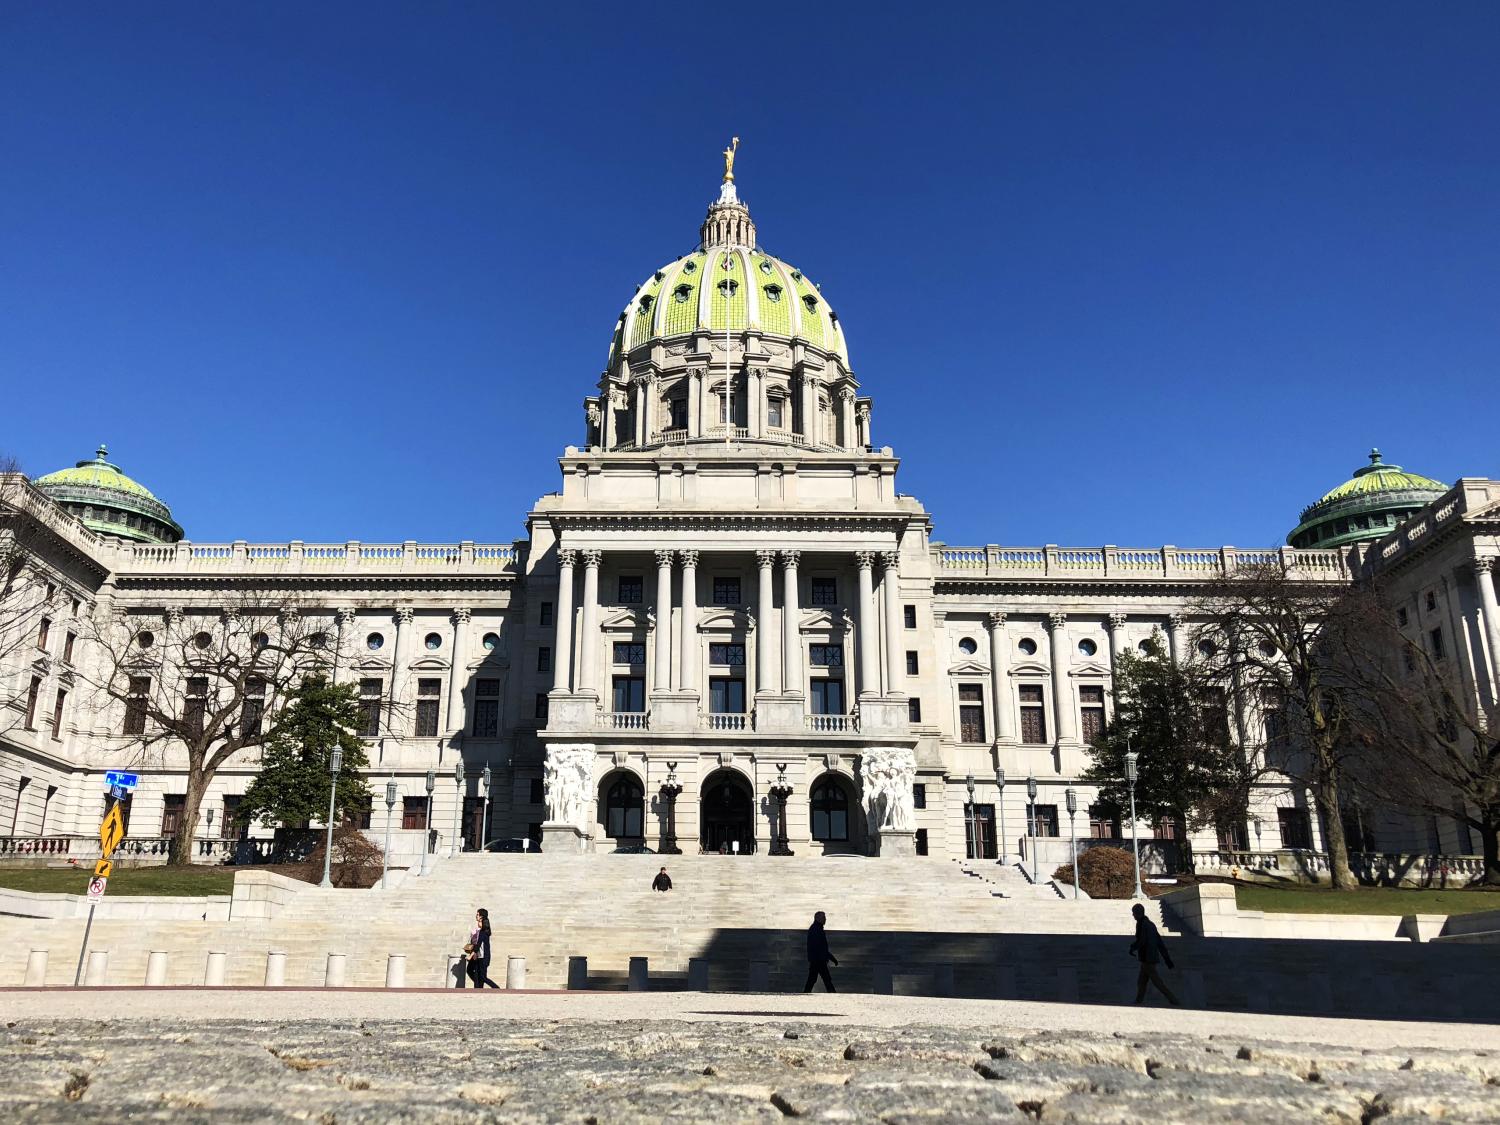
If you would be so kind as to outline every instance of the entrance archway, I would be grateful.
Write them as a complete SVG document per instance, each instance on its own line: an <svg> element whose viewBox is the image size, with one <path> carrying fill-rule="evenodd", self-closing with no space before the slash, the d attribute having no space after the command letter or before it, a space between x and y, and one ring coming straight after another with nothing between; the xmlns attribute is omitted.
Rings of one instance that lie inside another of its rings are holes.
<svg viewBox="0 0 1500 1125"><path fill-rule="evenodd" d="M809 836L812 848L825 854L867 854L867 841L865 820L857 793L850 778L831 771L822 774L814 780L809 790L807 803Z"/></svg>
<svg viewBox="0 0 1500 1125"><path fill-rule="evenodd" d="M644 841L644 790L639 778L627 771L616 771L607 775L600 783L600 820L606 836L621 844L636 844Z"/></svg>
<svg viewBox="0 0 1500 1125"><path fill-rule="evenodd" d="M749 854L755 850L755 829L754 800L749 784L738 774L729 770L717 770L704 781L700 797L699 815L700 825L700 845L705 852L733 851L737 842L739 854Z"/></svg>

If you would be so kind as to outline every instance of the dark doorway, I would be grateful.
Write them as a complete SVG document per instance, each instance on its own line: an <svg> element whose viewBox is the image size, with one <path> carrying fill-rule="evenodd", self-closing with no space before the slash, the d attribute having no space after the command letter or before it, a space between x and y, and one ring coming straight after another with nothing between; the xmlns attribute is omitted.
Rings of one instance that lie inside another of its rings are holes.
<svg viewBox="0 0 1500 1125"><path fill-rule="evenodd" d="M974 804L971 808L967 854L969 858L994 859L998 857L997 846L995 809L993 804Z"/></svg>
<svg viewBox="0 0 1500 1125"><path fill-rule="evenodd" d="M700 807L700 842L704 852L732 852L737 842L739 854L750 854L755 848L754 814L752 798L747 784L733 775L722 772L710 776L704 786Z"/></svg>
<svg viewBox="0 0 1500 1125"><path fill-rule="evenodd" d="M480 850L487 842L484 831L485 809L485 800L477 795L464 798L463 822L464 826L464 850L471 851Z"/></svg>

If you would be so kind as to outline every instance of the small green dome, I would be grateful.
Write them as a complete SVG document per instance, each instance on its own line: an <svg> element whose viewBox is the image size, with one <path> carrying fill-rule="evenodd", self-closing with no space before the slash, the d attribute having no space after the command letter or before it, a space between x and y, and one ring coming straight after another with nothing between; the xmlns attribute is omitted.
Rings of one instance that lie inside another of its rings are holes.
<svg viewBox="0 0 1500 1125"><path fill-rule="evenodd" d="M1447 491L1449 486L1440 481L1403 470L1402 466L1383 463L1379 449L1371 449L1370 463L1355 470L1351 478L1328 492L1302 512L1300 524L1286 537L1290 546L1305 549L1327 548L1382 538L1397 525Z"/></svg>
<svg viewBox="0 0 1500 1125"><path fill-rule="evenodd" d="M94 458L77 462L74 467L60 470L35 479L34 484L62 508L80 519L93 531L141 542L158 543L176 542L183 537L183 530L172 518L169 508L144 486L126 475L107 459L107 448L101 444Z"/></svg>

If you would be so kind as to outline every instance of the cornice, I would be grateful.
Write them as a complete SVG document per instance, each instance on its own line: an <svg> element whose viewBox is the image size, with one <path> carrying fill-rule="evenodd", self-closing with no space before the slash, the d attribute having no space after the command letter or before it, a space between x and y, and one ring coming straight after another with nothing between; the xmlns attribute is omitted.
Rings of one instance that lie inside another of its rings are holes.
<svg viewBox="0 0 1500 1125"><path fill-rule="evenodd" d="M896 511L863 513L847 512L832 515L816 512L721 513L712 511L657 513L562 512L554 510L546 513L547 518L559 532L605 530L669 531L684 528L712 528L718 530L748 530L789 529L834 531L867 530L871 528L904 528L911 521L912 513Z"/></svg>

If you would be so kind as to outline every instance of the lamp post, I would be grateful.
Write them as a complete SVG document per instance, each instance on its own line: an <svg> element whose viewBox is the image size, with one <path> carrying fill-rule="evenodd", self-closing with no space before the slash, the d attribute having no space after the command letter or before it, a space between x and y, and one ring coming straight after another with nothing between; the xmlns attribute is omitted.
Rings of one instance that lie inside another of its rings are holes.
<svg viewBox="0 0 1500 1125"><path fill-rule="evenodd" d="M488 813L491 800L491 795L493 776L490 766L486 764L481 775L483 790L483 806L480 839L480 850L484 852L489 842L489 828Z"/></svg>
<svg viewBox="0 0 1500 1125"><path fill-rule="evenodd" d="M1070 786L1065 791L1066 808L1070 819L1070 843L1072 862L1073 886L1073 896L1075 900L1079 897L1079 885L1078 854L1076 840L1076 823L1077 795L1075 789Z"/></svg>
<svg viewBox="0 0 1500 1125"><path fill-rule="evenodd" d="M1125 770L1129 793L1131 824L1132 844L1134 859L1135 883L1134 897L1138 899L1145 897L1142 889L1135 798L1135 786L1137 778L1137 769L1138 755L1133 751L1128 751L1125 757Z"/></svg>
<svg viewBox="0 0 1500 1125"><path fill-rule="evenodd" d="M792 783L785 777L786 763L778 764L778 776L768 790L777 805L777 831L771 850L772 856L790 856L794 854L789 845L786 823L786 811L788 799L794 790Z"/></svg>
<svg viewBox="0 0 1500 1125"><path fill-rule="evenodd" d="M1008 839L1005 825L1004 802L1004 791L1006 783L1004 768L997 767L995 771L995 778L997 789L997 803L999 815L999 822L1000 844L998 850L998 862L1003 863L1008 862Z"/></svg>
<svg viewBox="0 0 1500 1125"><path fill-rule="evenodd" d="M455 827L450 855L456 855L461 850L461 822L467 777L464 763L461 757L455 761L454 777L457 788L455 815Z"/></svg>
<svg viewBox="0 0 1500 1125"><path fill-rule="evenodd" d="M429 868L429 854L431 843L431 828L433 796L436 783L436 771L431 769L426 772L425 781L426 807L423 825L422 856L420 875L427 876Z"/></svg>
<svg viewBox="0 0 1500 1125"><path fill-rule="evenodd" d="M324 871L320 886L324 888L332 888L331 871L331 861L337 782L342 762L341 748L336 746L333 750L330 761L330 796L325 853Z"/></svg>
<svg viewBox="0 0 1500 1125"><path fill-rule="evenodd" d="M393 778L387 782L385 790L385 801L387 809L387 820L385 834L385 845L382 866L381 889L387 889L388 865L394 808L397 798L397 783Z"/></svg>
<svg viewBox="0 0 1500 1125"><path fill-rule="evenodd" d="M1035 806L1038 790L1038 786L1034 775L1029 774L1026 785L1029 805L1028 827L1029 831L1032 866L1032 883L1036 883L1038 877L1037 862L1037 840Z"/></svg>
<svg viewBox="0 0 1500 1125"><path fill-rule="evenodd" d="M966 830L968 846L969 858L973 859L978 858L977 837L974 820L974 807L975 781L972 773L966 776L967 802L965 811L966 819Z"/></svg>
<svg viewBox="0 0 1500 1125"><path fill-rule="evenodd" d="M663 854L682 854L678 845L675 828L675 805L678 797L683 790L675 771L676 761L668 761L668 774L659 791L666 812L666 827L661 849Z"/></svg>

